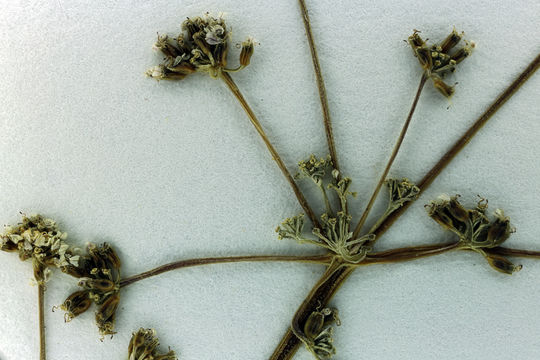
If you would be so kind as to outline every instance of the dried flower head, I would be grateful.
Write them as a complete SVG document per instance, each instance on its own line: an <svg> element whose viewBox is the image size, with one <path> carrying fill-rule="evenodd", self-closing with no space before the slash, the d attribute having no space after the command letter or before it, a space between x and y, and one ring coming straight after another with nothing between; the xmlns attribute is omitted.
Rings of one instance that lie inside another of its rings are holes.
<svg viewBox="0 0 540 360"><path fill-rule="evenodd" d="M314 355L316 359L325 360L329 358L336 353L335 347L333 345L333 329L331 325L335 323L338 327L341 324L338 316L338 312L336 309L328 308L312 312L306 321L303 328L304 333L301 337L309 351Z"/></svg>
<svg viewBox="0 0 540 360"><path fill-rule="evenodd" d="M179 80L197 71L208 73L211 77L216 78L223 72L237 71L248 65L254 49L254 40L250 38L243 42L239 60L240 64L237 69L227 69L227 57L230 33L222 17L215 18L207 14L202 17L188 18L182 25L183 32L176 38L170 38L166 35L158 35L157 41L154 45L154 49L159 50L165 56L163 64L153 67L146 72L147 75L158 80Z"/></svg>
<svg viewBox="0 0 540 360"><path fill-rule="evenodd" d="M413 50L414 54L417 58L425 73L432 80L435 87L441 94L448 98L452 96L455 90L453 86L447 84L442 80L447 74L455 71L456 66L471 54L475 44L471 42L464 42L467 44L458 50L451 53L451 51L462 39L464 33L459 33L454 29L443 42L429 46L419 35L419 31L415 30L408 40Z"/></svg>
<svg viewBox="0 0 540 360"><path fill-rule="evenodd" d="M503 210L497 209L494 213L495 219L491 222L485 214L487 207L487 202L482 198L475 209L468 209L462 206L458 200L458 196L449 197L448 195L441 195L438 199L427 205L428 215L444 228L453 232L458 235L462 248L467 248L481 254L487 259L489 264L498 271L510 274L520 270L522 266L515 266L505 258L488 253L484 250L499 246L506 241L515 230L510 224L509 218L505 216Z"/></svg>
<svg viewBox="0 0 540 360"><path fill-rule="evenodd" d="M120 269L121 263L113 248L109 244L105 243L99 246L90 243L87 248L88 254L80 258L79 266L74 266L66 267L65 271L70 274L79 278L79 285L82 289L70 295L60 307L66 312L65 319L69 321L87 310L92 302L99 306L96 315L96 320L101 336L114 334L115 316L120 298L119 294L120 286Z"/></svg>
<svg viewBox="0 0 540 360"><path fill-rule="evenodd" d="M133 333L128 349L128 360L173 360L177 359L175 352L170 350L165 354L159 354L157 350L159 343L155 330L151 329L145 329L141 328L135 333Z"/></svg>
<svg viewBox="0 0 540 360"><path fill-rule="evenodd" d="M0 235L0 249L6 251L17 251L21 260L32 259L35 280L42 285L48 280L51 271L49 267L56 267L62 269L71 266L78 266L80 257L65 241L67 237L67 233L60 231L55 221L44 217L40 215L33 215L29 217L23 214L22 223L15 226L7 226L5 230L4 234Z"/></svg>
<svg viewBox="0 0 540 360"><path fill-rule="evenodd" d="M333 166L330 155L325 158L318 159L314 154L311 154L308 160L299 161L298 165L300 172L296 176L297 179L302 177L306 177L311 178L314 183L318 186L322 186L322 181L324 177L328 171Z"/></svg>
<svg viewBox="0 0 540 360"><path fill-rule="evenodd" d="M353 238L353 233L350 229L351 216L348 211L347 200L350 195L355 197L356 193L349 191L351 179L346 177L339 179L339 172L333 166L330 157L318 159L315 155L311 155L309 159L299 162L300 174L311 179L321 191L326 210L320 217L320 227L313 227L312 233L317 239L306 238L303 233L304 219L302 214L285 220L276 230L279 239L287 238L292 239L300 243L309 243L326 248L342 258L345 262L357 263L363 260L370 248L367 244L374 239L374 234L367 234L357 238ZM339 202L339 210L335 212L325 189L333 190ZM329 170L332 176L328 179L324 178Z"/></svg>

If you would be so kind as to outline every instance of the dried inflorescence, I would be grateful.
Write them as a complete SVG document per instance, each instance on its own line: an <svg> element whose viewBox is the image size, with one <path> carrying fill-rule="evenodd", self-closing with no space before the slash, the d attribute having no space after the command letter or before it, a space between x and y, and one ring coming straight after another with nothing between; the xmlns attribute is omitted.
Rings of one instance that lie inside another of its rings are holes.
<svg viewBox="0 0 540 360"><path fill-rule="evenodd" d="M310 314L303 327L303 334L298 334L310 352L314 355L316 359L324 360L329 359L337 352L333 344L333 330L332 326L334 323L338 326L341 324L337 309L329 308L323 308L325 309L315 311Z"/></svg>
<svg viewBox="0 0 540 360"><path fill-rule="evenodd" d="M420 192L420 189L406 178L400 179L389 179L385 181L389 192L389 198L387 208L383 214L371 228L368 233L374 233L377 228L394 212L404 205L405 203L416 200Z"/></svg>
<svg viewBox="0 0 540 360"><path fill-rule="evenodd" d="M60 231L55 221L44 217L40 215L33 215L28 217L23 214L22 223L15 226L7 226L5 230L4 234L0 235L0 249L4 251L9 251L18 252L20 259L24 261L30 259L32 260L35 280L42 285L48 280L51 272L50 267L58 268L64 271L68 267L78 266L80 258L76 250L70 247L65 241L67 237L67 233Z"/></svg>
<svg viewBox="0 0 540 360"><path fill-rule="evenodd" d="M515 230L510 224L509 218L505 216L503 210L497 209L494 213L495 219L491 222L486 215L487 205L487 201L482 198L474 209L468 209L462 206L458 200L458 196L441 195L438 199L427 205L428 215L444 228L453 232L458 235L461 247L475 251L483 255L491 266L496 270L504 273L511 274L521 269L521 265L516 266L507 259L501 256L489 253L486 249L494 248L499 246L504 243Z"/></svg>
<svg viewBox="0 0 540 360"><path fill-rule="evenodd" d="M320 227L313 227L312 232L317 238L316 240L305 237L303 233L304 221L303 214L287 219L276 230L280 239L289 238L301 243L311 243L328 249L345 261L351 263L357 263L363 260L370 249L366 244L374 239L374 235L369 234L353 239L353 233L350 229L351 216L348 211L347 202L347 197L357 195L349 190L352 179L345 177L341 178L338 170L333 168L330 157L318 159L312 154L309 159L299 162L300 175L296 177L309 177L321 191L327 209L320 217ZM335 211L325 189L333 190L339 202L339 211Z"/></svg>
<svg viewBox="0 0 540 360"><path fill-rule="evenodd" d="M101 245L88 244L88 254L80 257L79 266L70 266L65 269L67 273L79 278L79 285L82 289L71 294L60 307L66 311L66 321L69 321L87 310L93 301L98 307L96 314L96 320L100 333L102 336L115 334L114 330L116 313L120 298L120 269L121 263L113 248L109 244L105 243Z"/></svg>
<svg viewBox="0 0 540 360"><path fill-rule="evenodd" d="M177 359L174 351L170 350L165 354L158 353L157 348L160 345L154 329L145 329L141 328L135 333L133 333L128 349L128 360L173 360Z"/></svg>
<svg viewBox="0 0 540 360"><path fill-rule="evenodd" d="M447 74L455 71L456 66L471 54L475 44L471 42L466 42L466 45L458 50L451 53L451 51L461 40L463 36L454 29L452 32L442 43L429 46L419 35L419 31L415 30L413 34L409 37L408 41L412 48L414 53L423 69L427 77L431 78L436 89L447 98L451 97L455 91L454 86L450 86L442 80Z"/></svg>
<svg viewBox="0 0 540 360"><path fill-rule="evenodd" d="M208 73L211 77L216 78L220 76L221 72L230 72L237 71L249 65L251 56L254 50L254 40L250 38L243 42L239 60L239 66L234 69L227 68L227 56L229 44L230 33L222 17L215 18L207 14L202 17L188 18L182 25L183 32L173 39L166 35L158 35L158 40L153 47L165 56L163 63L148 70L147 75L158 80L179 80L197 71Z"/></svg>

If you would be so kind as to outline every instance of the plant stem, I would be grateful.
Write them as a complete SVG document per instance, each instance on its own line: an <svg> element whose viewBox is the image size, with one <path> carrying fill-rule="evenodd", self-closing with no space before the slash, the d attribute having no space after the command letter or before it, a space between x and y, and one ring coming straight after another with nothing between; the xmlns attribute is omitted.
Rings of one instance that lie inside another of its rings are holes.
<svg viewBox="0 0 540 360"><path fill-rule="evenodd" d="M486 110L440 159L426 174L417 185L422 193L437 177L444 169L469 142L483 126L517 91L534 73L540 66L540 53L536 57L527 67L496 99ZM385 220L374 232L378 239L406 210L413 202L406 203L400 208L395 211L389 216Z"/></svg>
<svg viewBox="0 0 540 360"><path fill-rule="evenodd" d="M530 77L536 71L540 65L540 53L519 76L510 85L469 129L424 177L417 186L423 191L431 184L444 168L490 118ZM300 344L300 340L294 335L289 326L289 328L271 357L270 360L286 360L291 359ZM321 296L321 298L326 298L330 299L333 294L347 278L353 270L352 266L337 271L344 272L337 277L332 276L328 278L328 274L323 274L322 278L326 278L330 281L337 281L330 287L318 287L322 291L326 290L330 296ZM391 214L374 233L378 237L391 226L394 222L408 207L413 202L407 202L400 208ZM312 293L302 303L311 303L309 299ZM313 312L317 307L309 309L305 309L306 312ZM319 306L327 306L326 302L316 305ZM369 256L373 257L374 253Z"/></svg>
<svg viewBox="0 0 540 360"><path fill-rule="evenodd" d="M316 48L314 41L309 17L305 2L304 0L298 0L309 46L311 54L314 70L316 76L319 95L323 116L323 120L326 136L329 152L335 169L339 171L339 167L333 134L332 126L325 86L321 70Z"/></svg>
<svg viewBox="0 0 540 360"><path fill-rule="evenodd" d="M379 253L372 254L359 264L344 264L343 262L335 261L330 265L296 312L291 325L296 329L300 329L312 312L316 309L325 306L345 281L357 267L381 263L390 263L407 261L440 254L446 252L457 249L459 242L454 242L437 245L430 245L396 249ZM301 342L294 333L290 326L269 360L290 360L296 352Z"/></svg>
<svg viewBox="0 0 540 360"><path fill-rule="evenodd" d="M251 122L261 137L275 161L292 188L301 206L308 217L311 220L315 227L320 227L316 217L313 211L299 188L277 152L269 140L256 116L230 75L225 72L221 72L221 78L225 83L233 94L237 99L248 116Z"/></svg>
<svg viewBox="0 0 540 360"><path fill-rule="evenodd" d="M46 351L45 330L44 307L44 295L45 289L44 285L38 283L38 301L39 321L39 325L40 347L40 360L46 360Z"/></svg>
<svg viewBox="0 0 540 360"><path fill-rule="evenodd" d="M353 238L357 238L365 222L381 188L398 153L402 144L411 121L424 86L428 78L425 72L423 72L415 97L408 115L397 140L387 164L363 213L353 233Z"/></svg>
<svg viewBox="0 0 540 360"><path fill-rule="evenodd" d="M485 249L485 252L492 254L505 256L518 257L533 258L540 259L540 251L525 250L519 249L515 249L503 247L498 247L490 249Z"/></svg>
<svg viewBox="0 0 540 360"><path fill-rule="evenodd" d="M215 257L191 259L178 261L163 265L153 269L121 280L120 287L125 287L138 281L170 271L187 267L223 263L246 262L283 261L286 262L298 262L329 265L333 256L329 255L298 256L278 255L249 255L247 256L223 257Z"/></svg>

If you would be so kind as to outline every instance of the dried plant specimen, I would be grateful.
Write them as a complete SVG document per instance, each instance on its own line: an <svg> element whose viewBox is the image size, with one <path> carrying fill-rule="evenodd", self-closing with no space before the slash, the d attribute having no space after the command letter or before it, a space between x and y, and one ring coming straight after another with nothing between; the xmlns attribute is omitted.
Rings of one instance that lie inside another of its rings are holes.
<svg viewBox="0 0 540 360"><path fill-rule="evenodd" d="M354 263L356 261L362 261L362 257L367 254L362 253L364 250L367 251L367 246L362 245L367 245L365 241L352 244L347 242L351 240L356 240L360 238L351 238L347 239L347 231L342 231L340 235L334 238L330 239L329 236L325 236L323 231L320 229L324 229L323 224L328 229L329 225L331 227L333 222L332 218L336 220L336 223L339 222L340 218L337 213L341 211L341 219L343 222L347 222L347 213L343 209L347 207L343 207L340 211L335 212L336 217L333 218L329 216L323 219L327 221L323 222L320 218L321 213L318 208L313 213L315 217L320 223L320 227L317 227L321 232L318 233L330 242L331 246L330 247L334 246L338 253L341 252L347 256L344 257L351 257L351 263ZM388 205L387 215L390 216L390 214L400 209L404 206L405 202L402 201L404 194L412 194L412 197L414 197L414 191L409 191L415 187L414 182L410 180L408 181L403 181L394 179L390 179L389 185L391 200ZM224 35L222 34L219 28L214 27L208 30L209 36L205 35L204 40L206 41L210 41L209 45L213 46L217 46L223 38L220 36ZM325 313L325 309L330 309L321 304L321 306L309 315L308 319L312 319ZM328 337L329 331L327 326L322 326L320 334L322 338L319 338L323 344L328 343ZM317 331L307 330L307 329L312 327L307 327L303 326L302 329L306 334L308 338L318 339L318 335L314 333ZM359 192L365 193L367 190L369 193L370 190L363 189L363 186L358 186L355 184L359 184L359 181L355 180L352 184L352 190ZM335 189L328 189L326 188L323 190L328 192L327 197L331 197L337 194ZM309 186L305 181L300 182L300 179L296 182L298 182L302 188ZM306 149L306 153L301 156L302 157L308 156L314 150L310 149ZM505 206L506 209L506 204L499 204L496 199L493 199L493 197L490 197L491 200L497 204L497 206ZM314 239L310 239L316 241L320 240L324 243L328 245L325 240L313 234L317 237ZM292 164L287 164L292 174L294 174L294 172ZM408 174L397 173L398 176L406 176L410 178L413 177ZM214 69L209 72L211 76L216 76L217 74ZM332 166L338 168L337 161L332 161ZM470 198L470 193L464 194L463 199L465 199L467 194L467 198ZM440 191L455 191L452 189L440 189ZM362 244L358 250L354 248L357 244ZM338 163L343 167L344 161L342 160ZM332 176L332 172L333 172L331 167L328 175ZM336 247L340 243L344 243L345 246ZM353 216L358 217L359 214L356 211ZM287 246L285 242L281 242L282 246ZM235 55L233 50L230 49L233 57ZM515 219L511 211L509 212L513 219ZM344 320L344 324L348 323L346 317ZM459 74L460 73L456 74L456 79L459 79ZM273 220L277 223L281 220L280 219ZM467 61L463 66L470 65ZM179 59L179 65L184 59ZM354 199L350 198L350 202L354 202ZM294 223L295 227L300 224L298 223ZM199 76L199 74L193 74L193 76ZM316 181L314 185L319 186ZM356 225L356 218L353 225ZM442 106L447 106L444 102ZM457 191L462 191L459 189L454 189ZM165 29L160 29L160 31L167 30ZM320 155L320 149L317 149ZM338 182L345 179L339 179ZM338 346L338 352L341 350ZM341 204L336 204L341 207ZM345 180L342 184L347 182ZM335 183L336 187L337 187L337 182ZM320 327L314 326L318 329ZM337 195L338 199L341 198ZM333 201L332 199L327 202ZM466 204L469 205L470 201ZM202 65L208 65L207 63ZM230 69L234 71L234 68ZM433 80L433 81L435 85L435 80ZM411 186L407 186L408 183ZM367 241L370 239L364 239ZM362 202L364 205L365 201ZM331 353L330 349L328 352ZM163 39L161 37L161 42ZM383 221L381 224L385 223ZM372 231L367 231L370 233ZM339 334L337 336L339 339ZM446 81L446 78L443 80ZM210 66L214 67L214 65ZM293 213L289 215L293 215ZM309 234L309 230L307 233ZM317 200L316 198L313 199ZM459 86L458 89L459 92ZM422 102L419 103L422 104ZM345 252L342 251L345 250ZM325 348L328 349L328 347ZM338 169L333 169L334 170Z"/></svg>

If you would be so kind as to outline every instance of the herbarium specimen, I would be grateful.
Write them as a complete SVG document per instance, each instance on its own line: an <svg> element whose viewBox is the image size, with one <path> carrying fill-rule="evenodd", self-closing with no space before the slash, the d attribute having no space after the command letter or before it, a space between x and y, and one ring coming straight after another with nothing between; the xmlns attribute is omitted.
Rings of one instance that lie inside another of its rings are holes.
<svg viewBox="0 0 540 360"><path fill-rule="evenodd" d="M52 269L57 269L77 279L78 288L54 308L64 310L66 323L71 321L95 306L95 318L102 340L116 333L117 312L122 302L122 289L136 282L165 272L190 266L241 261L287 261L320 264L326 269L289 323L284 326L285 335L270 356L271 360L292 358L301 344L318 359L330 359L336 352L334 327L348 322L332 303L332 297L355 270L371 264L403 262L453 251L463 251L477 254L493 269L508 276L521 270L520 257L540 258L539 252L512 248L507 242L516 230L510 216L501 209L488 207L488 200L468 193L460 195L453 189L441 189L442 195L424 204L428 216L455 237L449 242L413 246L381 251L376 244L383 233L408 209L490 118L540 66L540 54L525 69L420 180L407 179L408 173L391 178L391 168L404 141L422 94L431 87L446 100L441 105L447 107L458 88L460 67L469 66L467 58L475 55L475 42L467 41L463 32L454 28L443 39L427 39L423 31L413 30L406 42L419 65L419 84L412 105L398 138L374 189L347 176L337 151L332 126L339 126L339 119L332 124L323 77L304 0L299 1L318 86L328 154L311 154L309 148L300 160L296 172L287 166L266 130L267 125L260 120L233 78L235 72L251 70L249 65L257 49L257 41L250 37L233 47L231 27L223 16L207 14L185 19L178 34L158 33L154 48L160 55L163 61L147 70L146 75L161 82L182 80L205 75L224 83L243 109L287 181L302 210L283 220L275 230L277 238L314 246L321 251L320 255L266 255L201 258L173 262L138 275L125 277L113 241L90 243L82 250L71 245L65 231L58 228L55 221L39 215L22 215L22 223L6 228L0 239L1 250L18 253L20 259L32 261L40 306L41 360L45 359L45 339L43 319L43 295ZM133 334L129 347L128 360L171 360L176 358L175 351L159 352L154 330L142 328ZM375 202L385 196L387 206L372 223L367 216L376 211ZM352 205L359 192L366 200L363 211L357 213ZM313 190L316 196L305 196Z"/></svg>

